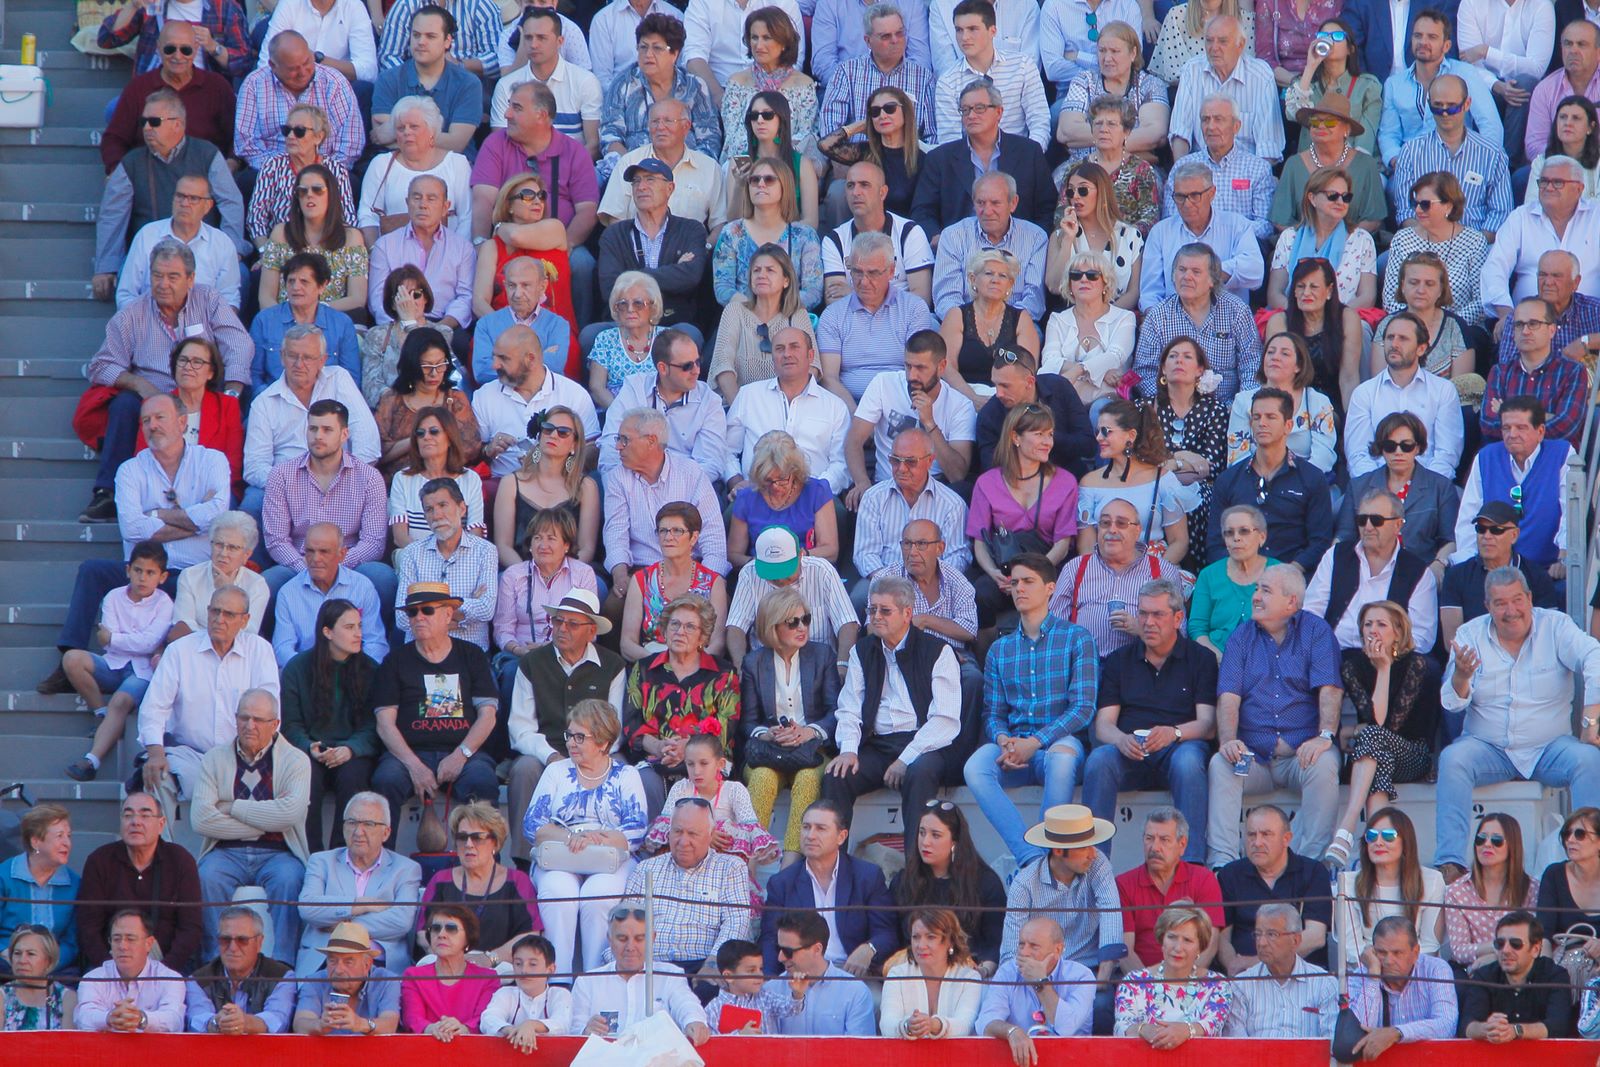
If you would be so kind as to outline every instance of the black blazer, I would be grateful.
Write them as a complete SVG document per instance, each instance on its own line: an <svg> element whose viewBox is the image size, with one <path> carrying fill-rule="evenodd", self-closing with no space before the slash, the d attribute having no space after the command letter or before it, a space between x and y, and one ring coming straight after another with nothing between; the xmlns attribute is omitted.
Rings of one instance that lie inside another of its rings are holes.
<svg viewBox="0 0 1600 1067"><path fill-rule="evenodd" d="M946 227L972 214L972 186L978 175L965 137L936 147L925 156L919 169L911 216L932 240ZM1015 214L1040 226L1047 234L1052 231L1058 194L1043 153L1035 142L1027 137L1001 132L998 168L1013 177L1017 184L1019 201Z"/></svg>
<svg viewBox="0 0 1600 1067"><path fill-rule="evenodd" d="M835 711L841 686L835 652L830 646L819 642L810 642L798 653L805 723L823 728L830 742L834 737L836 721ZM762 647L747 652L741 667L740 752L756 730L777 727L775 654L770 648Z"/></svg>
<svg viewBox="0 0 1600 1067"><path fill-rule="evenodd" d="M620 220L605 228L600 238L598 268L601 294L609 304L611 290L617 278L625 271L639 270L651 275L661 288L664 303L662 324L694 323L698 319L700 291L707 276L710 259L706 227L698 221L668 214L658 268L652 270L643 266L636 227L632 219ZM690 258L680 262L687 253Z"/></svg>

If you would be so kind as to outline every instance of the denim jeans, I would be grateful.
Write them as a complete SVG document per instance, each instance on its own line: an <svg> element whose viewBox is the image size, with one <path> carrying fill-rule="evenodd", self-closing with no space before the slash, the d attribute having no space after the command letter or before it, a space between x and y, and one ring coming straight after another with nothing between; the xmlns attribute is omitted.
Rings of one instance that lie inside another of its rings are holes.
<svg viewBox="0 0 1600 1067"><path fill-rule="evenodd" d="M293 853L286 850L247 845L233 848L213 848L203 856L198 865L203 897L208 902L229 902L239 887L249 885L261 886L268 901L283 902L268 904L268 910L274 930L273 957L293 966L298 953L300 937L300 918L297 902L304 879L305 867ZM219 921L223 906L203 907L203 955L207 960L217 958Z"/></svg>
<svg viewBox="0 0 1600 1067"><path fill-rule="evenodd" d="M96 489L114 489L117 468L134 455L137 435L140 427L139 418L143 401L139 394L131 390L121 390L110 401L107 408L107 421L99 452L99 462L94 483Z"/></svg>
<svg viewBox="0 0 1600 1067"><path fill-rule="evenodd" d="M1024 837L1027 826L1016 806L1006 794L1006 789L1030 785L1043 785L1041 813L1052 806L1071 802L1083 756L1082 746L1076 737L1070 736L1036 752L1027 767L1002 770L997 763L1001 750L997 744L989 743L980 746L967 761L964 770L965 781L981 809L1020 867L1045 854L1045 850L1025 842Z"/></svg>
<svg viewBox="0 0 1600 1067"><path fill-rule="evenodd" d="M1208 818L1208 773L1209 743L1201 740L1187 740L1164 748L1138 761L1128 759L1112 744L1099 745L1090 753L1084 771L1083 800L1095 816L1115 822L1118 791L1167 788L1172 794L1174 805L1186 818L1191 828L1183 860L1203 864L1207 855L1203 832ZM1109 855L1110 841L1100 847Z"/></svg>
<svg viewBox="0 0 1600 1067"><path fill-rule="evenodd" d="M1436 799L1436 843L1434 867L1450 862L1466 868L1471 863L1468 845L1473 787L1524 779L1501 746L1465 733L1440 753ZM1571 808L1600 805L1600 750L1571 736L1559 736L1544 747L1530 778L1548 786L1566 786L1570 791Z"/></svg>

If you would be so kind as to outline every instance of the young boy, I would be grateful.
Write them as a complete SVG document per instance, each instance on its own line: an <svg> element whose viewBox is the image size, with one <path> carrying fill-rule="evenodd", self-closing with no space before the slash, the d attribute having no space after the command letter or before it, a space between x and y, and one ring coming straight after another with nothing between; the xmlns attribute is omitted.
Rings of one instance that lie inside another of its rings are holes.
<svg viewBox="0 0 1600 1067"><path fill-rule="evenodd" d="M95 779L102 761L121 737L128 715L135 710L146 691L166 635L173 624L174 601L159 587L167 580L168 555L159 542L145 540L134 545L126 569L129 585L108 592L103 602L97 636L102 648L100 655L73 648L63 655L62 668L78 694L102 721L96 729L90 751L66 768L65 773L79 782ZM111 692L109 703L103 694Z"/></svg>
<svg viewBox="0 0 1600 1067"><path fill-rule="evenodd" d="M568 988L549 985L549 976L555 972L554 947L544 936L528 935L517 940L512 949L511 961L516 984L498 988L480 1017L480 1033L505 1037L514 1049L526 1053L535 1049L537 1035L552 1033L563 1036L569 1030L573 996Z"/></svg>
<svg viewBox="0 0 1600 1067"><path fill-rule="evenodd" d="M774 1032L768 1029L768 1020L794 1016L801 1011L810 980L790 973L789 982L792 996L784 997L764 988L763 959L760 947L751 941L734 939L726 942L718 950L717 965L727 987L706 1005L706 1016L716 1033L761 1034ZM749 1011L756 1011L760 1018L739 1020L738 1016Z"/></svg>

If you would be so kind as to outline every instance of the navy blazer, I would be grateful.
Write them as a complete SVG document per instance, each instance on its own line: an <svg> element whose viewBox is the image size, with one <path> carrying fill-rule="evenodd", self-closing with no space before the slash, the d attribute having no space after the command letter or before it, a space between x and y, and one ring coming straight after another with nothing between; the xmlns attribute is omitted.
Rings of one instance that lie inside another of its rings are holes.
<svg viewBox="0 0 1600 1067"><path fill-rule="evenodd" d="M1388 0L1346 0L1341 16L1350 26L1360 47L1359 58L1361 72L1372 73L1382 83L1389 77L1395 64L1393 53L1393 30ZM1425 0L1409 0L1407 7L1408 26L1404 35L1403 62L1408 66L1413 60L1410 42L1410 23L1421 10L1432 8L1448 15L1451 21L1451 46L1447 55L1454 57L1459 55L1455 40L1455 20L1460 0L1440 0L1436 3Z"/></svg>
<svg viewBox="0 0 1600 1067"><path fill-rule="evenodd" d="M835 708L841 686L837 665L837 655L831 646L812 640L798 652L804 725L816 725L824 731L826 741L831 745L836 725ZM777 728L775 655L770 648L760 647L747 652L741 666L741 700L739 752L743 753L751 736L760 728Z"/></svg>
<svg viewBox="0 0 1600 1067"><path fill-rule="evenodd" d="M972 160L970 147L964 137L939 146L924 156L918 172L911 216L931 239L953 223L973 214L972 187L978 175ZM1019 201L1015 215L1039 225L1048 235L1054 227L1054 214L1059 195L1042 150L1028 137L1001 132L998 168L1013 177L1017 184Z"/></svg>
<svg viewBox="0 0 1600 1067"><path fill-rule="evenodd" d="M835 914L835 924L846 953L852 952L869 939L876 948L876 960L880 963L899 948L899 936L891 899L883 873L877 865L840 851L836 875L835 906L867 905L869 909L840 911ZM775 873L768 882L762 915L760 940L766 973L780 974L777 951L777 924L786 910L813 910L816 906L811 880L803 860Z"/></svg>

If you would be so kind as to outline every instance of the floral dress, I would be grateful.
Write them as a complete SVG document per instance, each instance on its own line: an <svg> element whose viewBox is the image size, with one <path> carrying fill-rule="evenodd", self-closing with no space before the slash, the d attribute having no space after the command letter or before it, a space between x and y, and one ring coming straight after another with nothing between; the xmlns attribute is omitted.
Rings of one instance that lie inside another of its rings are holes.
<svg viewBox="0 0 1600 1067"><path fill-rule="evenodd" d="M754 808L748 789L744 784L736 781L721 781L711 804L715 828L727 831L732 838L727 852L746 858L762 852L776 849L777 843L762 823ZM663 810L651 825L643 851L647 853L660 851L668 845L672 811L678 801L696 795L694 784L685 778L674 785L667 794Z"/></svg>
<svg viewBox="0 0 1600 1067"><path fill-rule="evenodd" d="M320 299L322 303L329 304L348 296L349 280L353 277L364 277L368 275L369 251L365 245L347 243L343 248L331 252L318 248L299 250L319 252L330 266L331 278ZM273 241L267 244L262 250L259 262L260 268L280 271L279 302L286 300L281 273L284 264L297 252L285 243Z"/></svg>
<svg viewBox="0 0 1600 1067"><path fill-rule="evenodd" d="M660 562L649 565L636 572L633 579L638 586L642 597L642 610L640 636L641 645L656 643L665 644L665 636L662 632L665 621L660 615L667 602L659 585ZM706 567L696 560L694 564L695 570L685 594L709 599L716 581L720 576L717 572Z"/></svg>
<svg viewBox="0 0 1600 1067"><path fill-rule="evenodd" d="M1227 463L1227 414L1214 394L1197 395L1188 414L1180 418L1168 404L1158 401L1157 411L1169 450L1193 452L1206 458L1211 464L1211 476L1193 484L1200 494L1200 504L1188 512L1189 543L1192 557L1201 563L1205 561L1209 513L1215 481Z"/></svg>
<svg viewBox="0 0 1600 1067"><path fill-rule="evenodd" d="M541 828L554 820L567 827L592 826L620 832L626 837L631 852L643 842L648 827L647 798L636 767L615 759L605 780L592 788L584 786L579 779L576 765L569 758L553 762L541 776L523 821L525 837L532 842Z"/></svg>
<svg viewBox="0 0 1600 1067"><path fill-rule="evenodd" d="M715 244L712 261L714 290L717 303L726 306L737 293L749 299L754 298L749 286L749 264L760 246L747 232L745 219L733 219L724 226ZM790 222L774 242L788 253L799 276L801 304L809 310L820 306L824 289L820 240L815 230L803 223Z"/></svg>
<svg viewBox="0 0 1600 1067"><path fill-rule="evenodd" d="M4 987L3 1000L3 1024L0 1029L6 1032L49 1030L60 1030L66 1028L67 1022L64 1016L63 985L52 981L47 988L45 1005L41 1010L21 1003L10 983Z"/></svg>
<svg viewBox="0 0 1600 1067"><path fill-rule="evenodd" d="M639 661L630 669L624 698L623 733L626 744L636 759L651 766L666 784L685 777L682 766L661 768L654 757L647 756L644 738L681 739L701 733L721 737L727 758L734 758L733 739L740 712L740 681L735 671L723 669L715 658L702 652L698 669L681 680L670 667L669 653L664 651L648 659Z"/></svg>
<svg viewBox="0 0 1600 1067"><path fill-rule="evenodd" d="M1315 387L1304 387L1289 430L1288 448L1296 457L1306 460L1325 472L1331 472L1337 459L1337 429L1334 405L1330 399ZM1230 465L1253 455L1255 446L1249 427L1251 404L1257 388L1242 390L1235 396L1228 424L1228 461Z"/></svg>
<svg viewBox="0 0 1600 1067"><path fill-rule="evenodd" d="M1147 1023L1177 1022L1198 1025L1203 1036L1220 1036L1229 1012L1229 986L1221 975L1210 972L1182 983L1164 981L1164 964L1127 975L1117 987L1115 997L1115 1036L1133 1036L1140 1025Z"/></svg>

